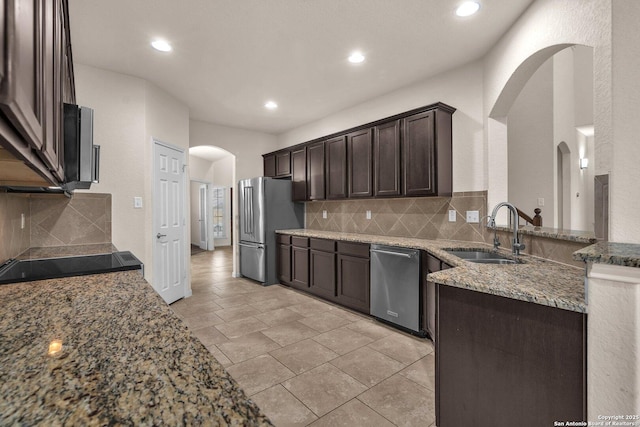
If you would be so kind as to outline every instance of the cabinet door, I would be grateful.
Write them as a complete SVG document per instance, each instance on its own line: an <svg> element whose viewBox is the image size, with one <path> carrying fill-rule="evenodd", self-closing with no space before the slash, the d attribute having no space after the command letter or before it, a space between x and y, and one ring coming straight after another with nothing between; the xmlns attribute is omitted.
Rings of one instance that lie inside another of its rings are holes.
<svg viewBox="0 0 640 427"><path fill-rule="evenodd" d="M355 257L350 255L338 254L338 265L337 296L338 302L346 306L366 314L370 314L370 262L368 258Z"/></svg>
<svg viewBox="0 0 640 427"><path fill-rule="evenodd" d="M269 154L271 155L267 155L263 156L263 172L265 177L275 177L276 175L276 158L275 154Z"/></svg>
<svg viewBox="0 0 640 427"><path fill-rule="evenodd" d="M326 199L339 199L347 197L347 190L346 179L347 173L346 150L346 136L342 136L325 141L326 159L326 188L327 192Z"/></svg>
<svg viewBox="0 0 640 427"><path fill-rule="evenodd" d="M292 250L290 245L282 244L277 245L278 250L277 255L277 276L281 283L289 285L292 279L291 274L292 271L291 266L291 256Z"/></svg>
<svg viewBox="0 0 640 427"><path fill-rule="evenodd" d="M3 3L5 16L4 65L2 80L0 87L0 107L29 145L38 150L42 149L44 138L44 109L43 28L45 11L44 0L8 0Z"/></svg>
<svg viewBox="0 0 640 427"><path fill-rule="evenodd" d="M288 151L276 153L276 176L280 177L281 176L287 176L291 174L290 155L289 150Z"/></svg>
<svg viewBox="0 0 640 427"><path fill-rule="evenodd" d="M347 136L348 144L348 198L370 197L373 195L372 182L372 169L373 165L372 152L372 133L371 128L351 133Z"/></svg>
<svg viewBox="0 0 640 427"><path fill-rule="evenodd" d="M60 181L64 181L63 158L63 142L62 123L63 117L62 86L62 75L63 65L61 61L62 56L62 33L64 29L64 15L61 0L45 1L45 17L43 26L44 32L43 40L44 44L44 115L45 131L42 150L43 160L47 166Z"/></svg>
<svg viewBox="0 0 640 427"><path fill-rule="evenodd" d="M310 270L309 291L317 295L328 299L335 300L336 294L336 256L334 252L325 252L311 249L310 254Z"/></svg>
<svg viewBox="0 0 640 427"><path fill-rule="evenodd" d="M434 111L423 112L403 119L403 136L402 140L404 165L403 178L403 192L405 196L423 196L436 195L435 170L435 144Z"/></svg>
<svg viewBox="0 0 640 427"><path fill-rule="evenodd" d="M308 200L321 200L325 199L325 150L324 142L320 142L311 145L307 147L307 184Z"/></svg>
<svg viewBox="0 0 640 427"><path fill-rule="evenodd" d="M292 182L292 201L307 201L307 185L306 162L307 162L306 147L291 152Z"/></svg>
<svg viewBox="0 0 640 427"><path fill-rule="evenodd" d="M382 125L376 126L374 133L374 194L376 197L393 196L399 196L401 192L400 182L401 172L400 164L401 166L400 148L401 144L400 129L400 121L396 120Z"/></svg>
<svg viewBox="0 0 640 427"><path fill-rule="evenodd" d="M309 249L292 246L292 278L291 282L292 286L303 289L308 289L309 283Z"/></svg>

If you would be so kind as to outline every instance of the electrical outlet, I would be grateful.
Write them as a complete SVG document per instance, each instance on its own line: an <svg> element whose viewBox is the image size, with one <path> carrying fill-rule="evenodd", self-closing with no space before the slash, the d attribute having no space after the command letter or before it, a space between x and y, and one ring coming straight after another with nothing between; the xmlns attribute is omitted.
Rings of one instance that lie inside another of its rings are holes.
<svg viewBox="0 0 640 427"><path fill-rule="evenodd" d="M466 211L466 222L469 223L479 223L479 211L475 210L473 211Z"/></svg>
<svg viewBox="0 0 640 427"><path fill-rule="evenodd" d="M366 210L366 219L369 220L371 219L371 210Z"/></svg>
<svg viewBox="0 0 640 427"><path fill-rule="evenodd" d="M21 213L21 229L24 229L26 224L25 223L25 214L23 213Z"/></svg>
<svg viewBox="0 0 640 427"><path fill-rule="evenodd" d="M537 201L537 203L539 207L543 207L544 205L544 198L538 198Z"/></svg>
<svg viewBox="0 0 640 427"><path fill-rule="evenodd" d="M135 209L139 209L143 207L143 202L142 197L134 197L134 207Z"/></svg>
<svg viewBox="0 0 640 427"><path fill-rule="evenodd" d="M327 212L328 211L324 210L322 212L322 217L323 219L327 219Z"/></svg>
<svg viewBox="0 0 640 427"><path fill-rule="evenodd" d="M448 213L449 217L449 222L456 222L456 210L449 210Z"/></svg>

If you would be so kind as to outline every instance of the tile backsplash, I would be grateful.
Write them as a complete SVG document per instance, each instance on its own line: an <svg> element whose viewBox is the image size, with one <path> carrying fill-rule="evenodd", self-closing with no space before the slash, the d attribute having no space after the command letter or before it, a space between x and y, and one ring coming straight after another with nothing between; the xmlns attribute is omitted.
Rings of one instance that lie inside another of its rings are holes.
<svg viewBox="0 0 640 427"><path fill-rule="evenodd" d="M28 248L111 243L111 194L78 193L69 198L61 195L47 194L14 194L0 193L0 263L17 256ZM25 214L25 228L21 230L21 214Z"/></svg>
<svg viewBox="0 0 640 427"><path fill-rule="evenodd" d="M8 259L13 258L30 247L30 222L28 221L29 205L30 201L28 195L0 193L0 263L4 262ZM23 229L21 226L22 220L20 216L25 214L25 225Z"/></svg>
<svg viewBox="0 0 640 427"><path fill-rule="evenodd" d="M436 197L326 201L306 202L306 227L309 229L402 237L409 237L429 239L445 239L483 242L485 234L479 223L466 223L466 210L478 210L480 219L487 215L487 191L453 193L453 197ZM449 222L449 210L456 210L456 222ZM366 218L366 211L371 211L371 219ZM326 209L328 218L323 218L323 213Z"/></svg>

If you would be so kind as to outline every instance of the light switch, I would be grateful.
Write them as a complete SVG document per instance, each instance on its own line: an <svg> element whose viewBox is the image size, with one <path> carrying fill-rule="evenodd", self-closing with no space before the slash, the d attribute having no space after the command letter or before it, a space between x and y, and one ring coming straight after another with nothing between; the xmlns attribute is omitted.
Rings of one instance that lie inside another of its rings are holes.
<svg viewBox="0 0 640 427"><path fill-rule="evenodd" d="M544 205L544 198L538 198L537 201L537 203L539 207L543 207Z"/></svg>
<svg viewBox="0 0 640 427"><path fill-rule="evenodd" d="M370 220L371 218L371 210L366 210L366 219Z"/></svg>
<svg viewBox="0 0 640 427"><path fill-rule="evenodd" d="M327 212L328 211L324 210L322 212L322 217L323 219L327 219Z"/></svg>
<svg viewBox="0 0 640 427"><path fill-rule="evenodd" d="M479 211L475 210L473 211L466 211L466 222L469 223L479 223Z"/></svg>
<svg viewBox="0 0 640 427"><path fill-rule="evenodd" d="M134 207L135 209L139 209L143 207L143 202L142 197L134 197Z"/></svg>
<svg viewBox="0 0 640 427"><path fill-rule="evenodd" d="M449 217L449 222L456 222L456 210L452 210L454 209L448 211Z"/></svg>

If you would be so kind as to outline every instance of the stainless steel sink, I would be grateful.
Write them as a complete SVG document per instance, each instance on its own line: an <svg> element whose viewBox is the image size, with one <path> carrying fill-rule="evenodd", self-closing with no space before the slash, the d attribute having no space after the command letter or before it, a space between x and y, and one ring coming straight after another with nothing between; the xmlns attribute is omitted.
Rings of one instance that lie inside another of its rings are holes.
<svg viewBox="0 0 640 427"><path fill-rule="evenodd" d="M512 259L504 255L494 252L479 250L468 250L446 249L444 250L455 256L470 262L488 264L516 264L521 262L516 259Z"/></svg>

